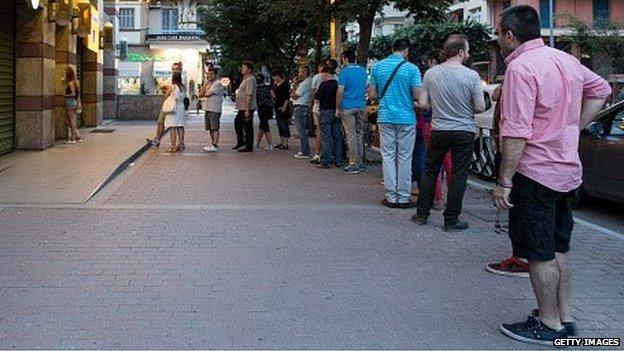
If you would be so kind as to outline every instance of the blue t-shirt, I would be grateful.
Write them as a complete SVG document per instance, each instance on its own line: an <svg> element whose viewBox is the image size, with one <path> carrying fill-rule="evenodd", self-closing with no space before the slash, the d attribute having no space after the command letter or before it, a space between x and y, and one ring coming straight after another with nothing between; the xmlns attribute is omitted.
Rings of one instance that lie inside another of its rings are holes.
<svg viewBox="0 0 624 351"><path fill-rule="evenodd" d="M350 110L348 109L365 109L365 101L367 78L367 73L364 68L355 64L350 64L350 65L342 69L339 78L339 86L343 87L344 91L340 109Z"/></svg>
<svg viewBox="0 0 624 351"><path fill-rule="evenodd" d="M414 110L412 90L421 86L421 76L420 71L416 65L408 62L401 66L387 90L385 95L380 101L380 106L378 123L400 124L407 125L416 123ZM394 70L405 58L395 54L393 54L385 59L377 63L372 69L370 80L370 84L376 88L378 96L381 95L384 86Z"/></svg>

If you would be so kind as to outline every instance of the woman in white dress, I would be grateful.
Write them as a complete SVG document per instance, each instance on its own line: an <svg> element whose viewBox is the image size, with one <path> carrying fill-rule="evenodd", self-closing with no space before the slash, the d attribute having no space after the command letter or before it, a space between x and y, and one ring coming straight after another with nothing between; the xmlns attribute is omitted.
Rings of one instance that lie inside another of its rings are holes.
<svg viewBox="0 0 624 351"><path fill-rule="evenodd" d="M171 93L169 98L175 101L173 112L168 114L165 119L165 128L170 128L170 136L171 146L167 150L167 152L177 152L183 150L183 138L184 128L186 121L186 115L183 101L185 97L185 88L182 82L182 78L180 73L173 73L172 80Z"/></svg>

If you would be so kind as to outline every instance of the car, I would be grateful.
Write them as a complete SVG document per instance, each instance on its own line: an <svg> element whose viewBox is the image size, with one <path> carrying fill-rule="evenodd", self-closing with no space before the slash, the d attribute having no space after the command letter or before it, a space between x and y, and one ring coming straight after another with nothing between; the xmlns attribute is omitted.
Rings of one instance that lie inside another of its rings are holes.
<svg viewBox="0 0 624 351"><path fill-rule="evenodd" d="M579 145L579 152L583 167L583 185L575 192L572 204L575 209L581 207L588 195L617 202L624 203L624 101L620 101L605 109L598 115L596 120L590 123L582 130Z"/></svg>
<svg viewBox="0 0 624 351"><path fill-rule="evenodd" d="M579 152L583 168L583 185L575 191L572 201L572 207L576 209L581 207L589 196L624 203L624 101L619 101L601 111L594 122L590 123L581 133L579 143ZM479 132L475 141L472 158L471 171L482 178L488 180L495 180L494 162L496 151L496 147L491 135L492 123L492 114L490 110L476 116Z"/></svg>

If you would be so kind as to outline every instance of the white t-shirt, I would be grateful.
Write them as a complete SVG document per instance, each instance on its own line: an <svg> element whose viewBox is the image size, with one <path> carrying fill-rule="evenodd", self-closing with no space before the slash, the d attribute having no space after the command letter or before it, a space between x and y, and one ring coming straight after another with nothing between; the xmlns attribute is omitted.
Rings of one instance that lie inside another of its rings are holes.
<svg viewBox="0 0 624 351"><path fill-rule="evenodd" d="M224 88L219 80L215 80L208 89L208 91L214 93L212 96L203 98L202 109L204 111L214 112L221 113L222 111L222 107L224 92ZM208 84L208 82L205 83Z"/></svg>

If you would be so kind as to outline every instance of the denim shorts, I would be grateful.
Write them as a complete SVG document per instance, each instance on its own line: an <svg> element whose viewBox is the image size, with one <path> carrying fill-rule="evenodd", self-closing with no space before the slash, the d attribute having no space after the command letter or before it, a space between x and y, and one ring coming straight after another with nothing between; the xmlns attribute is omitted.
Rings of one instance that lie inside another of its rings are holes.
<svg viewBox="0 0 624 351"><path fill-rule="evenodd" d="M66 107L67 109L76 110L78 105L78 102L76 98L66 98Z"/></svg>

